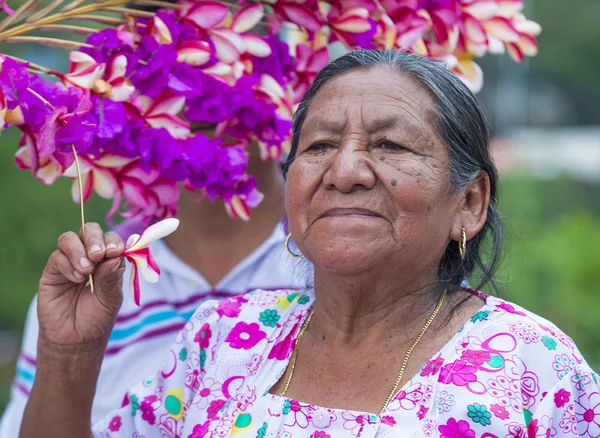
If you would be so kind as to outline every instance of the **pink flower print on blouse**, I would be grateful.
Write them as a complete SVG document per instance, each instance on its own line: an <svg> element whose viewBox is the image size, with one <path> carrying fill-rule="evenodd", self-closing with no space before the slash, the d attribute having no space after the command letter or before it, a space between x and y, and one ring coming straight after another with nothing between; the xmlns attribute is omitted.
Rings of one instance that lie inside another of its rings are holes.
<svg viewBox="0 0 600 438"><path fill-rule="evenodd" d="M209 430L210 421L207 421L202 424L199 424L195 425L193 429L191 434L186 437L188 438L203 438L208 434Z"/></svg>
<svg viewBox="0 0 600 438"><path fill-rule="evenodd" d="M498 418L502 420L506 420L510 417L510 413L507 411L505 407L499 404L492 404L490 407L491 412Z"/></svg>
<svg viewBox="0 0 600 438"><path fill-rule="evenodd" d="M290 412L288 416L288 421L284 424L291 427L296 425L302 429L306 429L309 424L309 416L308 409L311 405L302 404L295 400L289 400L289 406Z"/></svg>
<svg viewBox="0 0 600 438"><path fill-rule="evenodd" d="M569 402L571 394L570 392L563 388L562 387L559 391L554 394L554 402L557 408L561 408L563 407Z"/></svg>
<svg viewBox="0 0 600 438"><path fill-rule="evenodd" d="M417 413L417 417L422 421L429 410L429 408L428 408L423 405L421 405L418 412Z"/></svg>
<svg viewBox="0 0 600 438"><path fill-rule="evenodd" d="M431 398L433 390L431 386L426 386L421 383L416 383L403 390L401 390L392 400L389 404L387 409L392 412L401 409L407 411L414 410L418 404L427 404Z"/></svg>
<svg viewBox="0 0 600 438"><path fill-rule="evenodd" d="M327 408L323 408L317 407L313 405L308 405L307 410L309 419L314 427L321 429L325 429L331 426L331 424L337 420L337 416L334 409Z"/></svg>
<svg viewBox="0 0 600 438"><path fill-rule="evenodd" d="M208 419L211 420L215 418L226 403L226 401L224 400L213 400L215 401L211 401L207 409Z"/></svg>
<svg viewBox="0 0 600 438"><path fill-rule="evenodd" d="M538 436L547 437L545 438L555 437L557 434L557 429L553 425L553 417L545 415L538 421Z"/></svg>
<svg viewBox="0 0 600 438"><path fill-rule="evenodd" d="M440 369L443 364L444 360L441 356L438 356L438 357L429 361L425 366L421 372L420 375L424 377L432 376L436 374Z"/></svg>
<svg viewBox="0 0 600 438"><path fill-rule="evenodd" d="M434 434L436 430L437 422L435 419L431 418L426 418L423 423L422 430L425 435L429 437L434 435Z"/></svg>
<svg viewBox="0 0 600 438"><path fill-rule="evenodd" d="M457 386L465 386L478 380L475 374L477 370L474 366L469 365L463 360L457 360L446 365L441 369L438 381L445 384L453 384Z"/></svg>
<svg viewBox="0 0 600 438"><path fill-rule="evenodd" d="M488 351L480 350L471 350L469 349L462 353L461 359L475 366L479 366L490 361L492 355Z"/></svg>
<svg viewBox="0 0 600 438"><path fill-rule="evenodd" d="M559 426L563 432L563 433L567 434L572 433L577 433L577 418L575 414L575 408L574 404L569 404L565 410L562 415L562 418L559 424Z"/></svg>
<svg viewBox="0 0 600 438"><path fill-rule="evenodd" d="M562 380L566 375L572 372L575 368L577 364L575 360L567 355L563 354L561 355L556 355L553 364L553 368L557 373L558 378Z"/></svg>
<svg viewBox="0 0 600 438"><path fill-rule="evenodd" d="M469 424L467 421L463 420L458 421L451 417L446 425L440 425L438 429L441 438L475 438L476 436L475 431L471 429Z"/></svg>
<svg viewBox="0 0 600 438"><path fill-rule="evenodd" d="M230 344L231 348L238 349L250 350L262 340L266 338L266 333L262 331L257 323L252 323L248 324L240 320L235 326L228 335L225 342Z"/></svg>
<svg viewBox="0 0 600 438"><path fill-rule="evenodd" d="M209 344L209 341L212 334L210 329L210 325L206 322L196 334L194 338L194 342L198 343L201 350L202 349L208 348Z"/></svg>
<svg viewBox="0 0 600 438"><path fill-rule="evenodd" d="M505 302L502 302L498 304L497 303L496 307L505 311L505 312L517 315L523 316L527 316L526 313L516 310L514 306L510 304Z"/></svg>
<svg viewBox="0 0 600 438"><path fill-rule="evenodd" d="M589 394L583 393L575 402L575 415L577 419L577 429L580 435L595 438L600 437L600 393L596 392L593 392Z"/></svg>
<svg viewBox="0 0 600 438"><path fill-rule="evenodd" d="M451 408L455 403L454 395L449 393L443 390L441 392L440 390L436 399L436 403L435 405L438 413L449 412Z"/></svg>
<svg viewBox="0 0 600 438"><path fill-rule="evenodd" d="M381 417L381 423L386 425L389 426L394 426L396 425L396 421L393 416L387 415Z"/></svg>
<svg viewBox="0 0 600 438"><path fill-rule="evenodd" d="M518 381L509 379L505 376L498 376L497 378L488 380L488 394L498 400L499 404L505 407L511 407L516 412L522 412L522 407L520 386Z"/></svg>
<svg viewBox="0 0 600 438"><path fill-rule="evenodd" d="M274 345L270 352L269 351L268 359L275 359L281 361L286 360L288 356L291 352L293 348L293 344L295 343L294 339L290 334L282 340Z"/></svg>
<svg viewBox="0 0 600 438"><path fill-rule="evenodd" d="M535 343L539 341L541 336L539 332L536 329L535 325L521 321L517 321L509 325L509 331L519 338L523 340L527 344L531 343Z"/></svg>
<svg viewBox="0 0 600 438"><path fill-rule="evenodd" d="M342 411L342 417L344 421L343 425L344 429L349 431L354 436L358 436L364 426L366 422L362 415L355 415L348 411Z"/></svg>
<svg viewBox="0 0 600 438"><path fill-rule="evenodd" d="M242 296L241 296L221 301L218 306L217 312L221 317L226 316L224 317L235 318L239 316L241 309L241 305L248 300Z"/></svg>
<svg viewBox="0 0 600 438"><path fill-rule="evenodd" d="M331 438L331 436L325 432L323 431L317 431L310 435L310 438Z"/></svg>
<svg viewBox="0 0 600 438"><path fill-rule="evenodd" d="M109 431L114 432L115 432L119 431L122 425L122 421L120 416L116 415L111 420L108 426Z"/></svg>
<svg viewBox="0 0 600 438"><path fill-rule="evenodd" d="M196 393L193 404L197 406L200 409L205 409L209 406L210 402L222 396L221 385L216 381L212 378L204 378L199 384L197 388Z"/></svg>

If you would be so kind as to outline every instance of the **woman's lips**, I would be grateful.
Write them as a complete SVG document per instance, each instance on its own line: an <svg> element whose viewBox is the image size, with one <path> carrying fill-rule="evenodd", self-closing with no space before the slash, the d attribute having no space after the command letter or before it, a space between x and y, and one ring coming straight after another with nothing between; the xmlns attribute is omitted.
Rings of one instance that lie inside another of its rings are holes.
<svg viewBox="0 0 600 438"><path fill-rule="evenodd" d="M381 218L382 216L374 211L362 208L334 208L326 211L320 216L321 218L326 217L344 216L345 217L370 217Z"/></svg>

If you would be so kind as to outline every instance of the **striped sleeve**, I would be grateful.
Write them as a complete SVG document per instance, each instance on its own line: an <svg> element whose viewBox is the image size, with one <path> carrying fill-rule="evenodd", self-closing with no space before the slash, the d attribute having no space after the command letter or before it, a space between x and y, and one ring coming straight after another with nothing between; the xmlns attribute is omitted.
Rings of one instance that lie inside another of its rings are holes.
<svg viewBox="0 0 600 438"><path fill-rule="evenodd" d="M38 341L39 324L37 316L37 297L35 297L30 305L27 316L22 345L20 354L17 361L16 372L15 378L12 387L10 401L4 413L0 422L0 436L4 438L14 438L18 437L21 421L28 398L34 381L36 369L37 339Z"/></svg>

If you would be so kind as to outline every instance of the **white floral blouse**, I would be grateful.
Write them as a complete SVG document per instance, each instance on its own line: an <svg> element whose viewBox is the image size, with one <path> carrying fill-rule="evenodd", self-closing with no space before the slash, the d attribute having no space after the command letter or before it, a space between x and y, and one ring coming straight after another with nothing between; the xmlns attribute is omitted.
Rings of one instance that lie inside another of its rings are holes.
<svg viewBox="0 0 600 438"><path fill-rule="evenodd" d="M270 394L269 390L285 371L299 330L314 301L313 291L256 291L220 302L212 301L201 306L178 336L170 351L164 368L131 390L124 399L123 406L94 427L94 437L161 438L201 438L205 437L274 438L428 437L457 438L600 436L600 395L597 376L584 361L571 339L549 322L513 304L475 291L487 302L461 329L399 392L382 415L323 407Z"/></svg>

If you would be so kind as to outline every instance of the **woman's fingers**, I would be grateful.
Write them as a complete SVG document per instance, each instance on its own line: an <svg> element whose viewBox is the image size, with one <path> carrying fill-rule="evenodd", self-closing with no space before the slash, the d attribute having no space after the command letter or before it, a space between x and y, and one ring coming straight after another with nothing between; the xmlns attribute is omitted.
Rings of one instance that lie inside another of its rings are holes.
<svg viewBox="0 0 600 438"><path fill-rule="evenodd" d="M84 276L92 272L93 270L93 265L79 236L73 232L66 232L61 235L58 240L58 250L64 254L72 266L76 271Z"/></svg>
<svg viewBox="0 0 600 438"><path fill-rule="evenodd" d="M125 249L125 245L121 237L117 234L110 233L104 235L104 240L106 251L105 258L112 258L120 256Z"/></svg>
<svg viewBox="0 0 600 438"><path fill-rule="evenodd" d="M79 236L83 239L87 250L87 257L94 263L101 261L105 258L106 252L104 233L99 224L95 223L85 223L85 233L80 232Z"/></svg>
<svg viewBox="0 0 600 438"><path fill-rule="evenodd" d="M78 271L78 270L74 268L71 262L63 252L59 250L55 250L50 257L47 265L47 269L51 274L64 276L67 280L75 283L79 283L83 282L87 278Z"/></svg>

